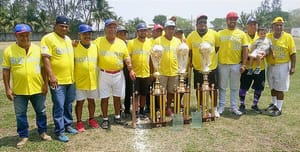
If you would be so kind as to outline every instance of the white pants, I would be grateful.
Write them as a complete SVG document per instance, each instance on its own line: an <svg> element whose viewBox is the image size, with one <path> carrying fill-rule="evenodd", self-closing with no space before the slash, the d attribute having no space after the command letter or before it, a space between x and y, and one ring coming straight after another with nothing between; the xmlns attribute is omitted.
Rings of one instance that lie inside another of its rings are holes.
<svg viewBox="0 0 300 152"><path fill-rule="evenodd" d="M239 69L240 71L240 64L220 64L218 65L219 83L219 107L225 107L226 101L226 93L227 83L229 79L230 89L230 101L231 107L232 109L237 108L237 104L239 93L240 77L241 75Z"/></svg>
<svg viewBox="0 0 300 152"><path fill-rule="evenodd" d="M286 63L272 65L268 65L267 70L267 75L268 83L271 89L274 89L278 91L288 91L290 82L290 73L289 75L290 67L290 62Z"/></svg>
<svg viewBox="0 0 300 152"><path fill-rule="evenodd" d="M108 73L101 71L99 71L98 80L99 95L100 99L107 98L111 96L112 95L116 97L120 97L123 99L125 96L125 79L122 69L120 72L113 74Z"/></svg>

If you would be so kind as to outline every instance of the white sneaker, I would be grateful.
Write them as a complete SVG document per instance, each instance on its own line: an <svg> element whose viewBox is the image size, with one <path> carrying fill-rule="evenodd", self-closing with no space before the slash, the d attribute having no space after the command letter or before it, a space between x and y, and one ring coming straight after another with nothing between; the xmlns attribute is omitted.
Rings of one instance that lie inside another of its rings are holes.
<svg viewBox="0 0 300 152"><path fill-rule="evenodd" d="M224 107L219 107L217 113L218 111L219 116L220 114L221 116L224 111Z"/></svg>
<svg viewBox="0 0 300 152"><path fill-rule="evenodd" d="M238 116L241 116L243 113L236 108L234 108L233 110L232 108L232 113Z"/></svg>
<svg viewBox="0 0 300 152"><path fill-rule="evenodd" d="M220 116L219 112L215 110L214 113L215 117L217 118L221 117Z"/></svg>

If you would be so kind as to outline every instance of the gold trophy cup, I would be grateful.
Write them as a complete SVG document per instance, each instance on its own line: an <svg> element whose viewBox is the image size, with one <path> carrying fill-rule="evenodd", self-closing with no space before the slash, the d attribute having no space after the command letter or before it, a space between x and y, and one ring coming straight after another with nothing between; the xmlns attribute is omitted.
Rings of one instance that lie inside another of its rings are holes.
<svg viewBox="0 0 300 152"><path fill-rule="evenodd" d="M178 47L176 51L178 65L179 83L177 87L175 87L174 100L174 114L180 114L181 108L181 100L183 97L183 115L184 123L189 123L190 117L189 113L190 109L190 89L188 85L184 83L185 75L186 75L189 51L189 48L186 43L181 43Z"/></svg>
<svg viewBox="0 0 300 152"><path fill-rule="evenodd" d="M216 96L216 90L214 89L214 85L213 83L211 88L209 85L208 78L208 74L210 73L210 69L209 67L211 64L210 55L213 50L213 48L211 44L207 42L203 42L201 43L200 44L199 51L201 55L201 59L203 68L203 71L200 72L203 74L203 83L201 87L199 83L197 86L197 109L198 111L202 111L202 121L213 121L215 117L214 114L214 100Z"/></svg>
<svg viewBox="0 0 300 152"><path fill-rule="evenodd" d="M161 126L165 126L166 124L165 114L166 112L165 104L166 102L166 93L159 81L160 74L159 72L160 64L164 48L160 45L154 45L152 49L150 54L154 70L153 76L155 77L154 87L150 87L150 118L154 127ZM159 107L158 111L156 108L158 108Z"/></svg>

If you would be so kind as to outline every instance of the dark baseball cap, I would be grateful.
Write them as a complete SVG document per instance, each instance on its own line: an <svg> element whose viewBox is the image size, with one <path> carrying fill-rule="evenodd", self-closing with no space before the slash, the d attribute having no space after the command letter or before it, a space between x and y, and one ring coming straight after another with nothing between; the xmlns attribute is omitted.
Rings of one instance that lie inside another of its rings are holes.
<svg viewBox="0 0 300 152"><path fill-rule="evenodd" d="M252 17L250 17L249 19L248 17L247 24L253 23L251 22L257 23L257 22L256 18Z"/></svg>
<svg viewBox="0 0 300 152"><path fill-rule="evenodd" d="M56 24L65 24L69 25L70 20L69 19L68 17L64 16L57 16L56 19Z"/></svg>

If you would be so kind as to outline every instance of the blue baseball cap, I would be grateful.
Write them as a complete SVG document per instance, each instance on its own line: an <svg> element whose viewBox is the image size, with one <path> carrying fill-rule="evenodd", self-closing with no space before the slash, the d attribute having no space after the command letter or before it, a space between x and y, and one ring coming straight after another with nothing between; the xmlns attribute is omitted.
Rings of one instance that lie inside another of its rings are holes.
<svg viewBox="0 0 300 152"><path fill-rule="evenodd" d="M31 29L29 25L25 24L17 24L14 29L15 33L18 34L27 32L31 32Z"/></svg>
<svg viewBox="0 0 300 152"><path fill-rule="evenodd" d="M78 29L78 31L79 33L92 32L92 27L86 24L81 24Z"/></svg>
<svg viewBox="0 0 300 152"><path fill-rule="evenodd" d="M111 24L113 24L118 25L116 20L109 18L111 19L106 19L105 22L105 27Z"/></svg>
<svg viewBox="0 0 300 152"><path fill-rule="evenodd" d="M68 20L70 19L65 16L57 16L56 19L56 24L65 24L69 25L70 20Z"/></svg>
<svg viewBox="0 0 300 152"><path fill-rule="evenodd" d="M143 23L139 23L136 27L136 30L139 30L148 29L146 24L142 22Z"/></svg>
<svg viewBox="0 0 300 152"><path fill-rule="evenodd" d="M250 17L249 19L248 17L247 24L253 23L251 22L257 23L256 18L252 17Z"/></svg>

